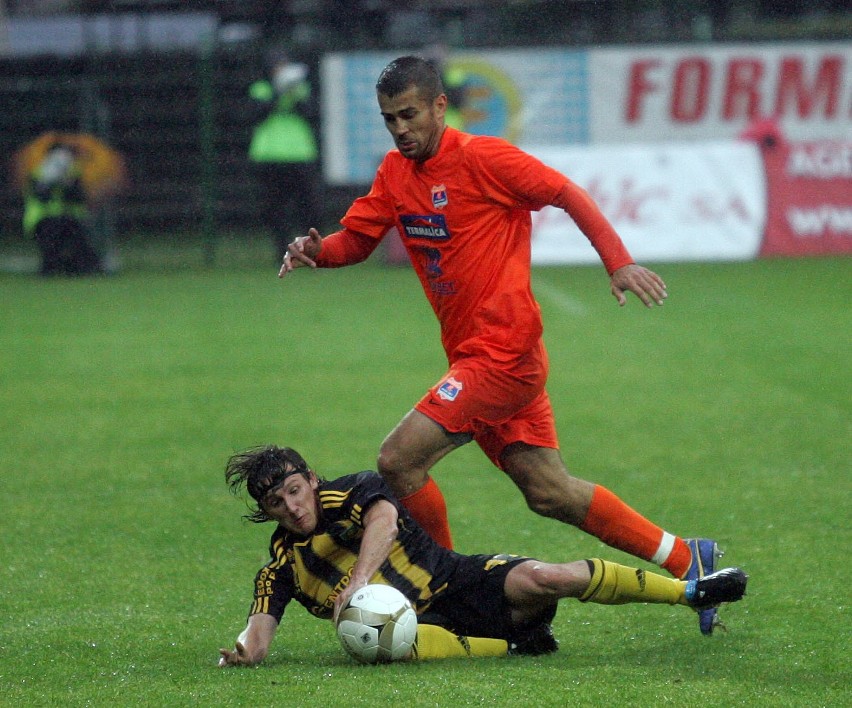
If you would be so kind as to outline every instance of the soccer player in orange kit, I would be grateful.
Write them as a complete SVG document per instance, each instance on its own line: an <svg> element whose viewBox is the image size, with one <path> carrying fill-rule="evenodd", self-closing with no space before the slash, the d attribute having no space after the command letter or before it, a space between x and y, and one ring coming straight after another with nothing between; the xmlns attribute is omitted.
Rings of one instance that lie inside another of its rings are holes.
<svg viewBox="0 0 852 708"><path fill-rule="evenodd" d="M519 488L533 512L576 526L614 547L661 566L676 577L691 580L713 572L720 553L713 539L685 539L662 530L604 487L570 476L561 458L552 409L545 386L548 369L540 310L531 291L531 212L549 204L567 211L596 249L610 277L612 293L623 306L629 290L647 306L662 305L668 291L659 275L634 263L622 241L587 193L560 173L502 139L463 133L445 125L446 97L437 71L423 58L408 56L396 59L382 71L376 86L381 115L397 146L382 160L369 193L355 201L342 220L343 229L323 238L314 228L291 244L279 272L280 278L299 266L334 268L362 262L372 253L389 230L397 228L426 295L440 323L442 341L450 369L402 419L381 445L376 468L414 518L443 546L452 547L445 500L429 471L441 458L472 439ZM698 613L701 632L709 635L718 621L715 608Z"/></svg>

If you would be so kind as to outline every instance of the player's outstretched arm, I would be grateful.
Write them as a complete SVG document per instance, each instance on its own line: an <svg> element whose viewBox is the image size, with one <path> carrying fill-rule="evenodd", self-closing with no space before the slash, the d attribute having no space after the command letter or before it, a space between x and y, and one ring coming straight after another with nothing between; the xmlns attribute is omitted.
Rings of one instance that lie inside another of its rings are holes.
<svg viewBox="0 0 852 708"><path fill-rule="evenodd" d="M296 268L305 266L313 268L317 268L315 260L322 248L322 237L315 228L310 228L307 236L297 237L288 247L288 252L285 254L283 262L278 274L279 278L283 278L289 272Z"/></svg>
<svg viewBox="0 0 852 708"><path fill-rule="evenodd" d="M257 614L251 616L246 627L236 640L234 649L220 648L219 667L238 666L253 666L263 661L267 656L269 647L278 627L278 622L272 615L264 614Z"/></svg>
<svg viewBox="0 0 852 708"><path fill-rule="evenodd" d="M336 597L334 609L334 618L335 624L341 611L346 605L354 592L368 583L388 557L398 534L398 512L391 502L384 499L380 499L371 504L364 516L364 530L358 554L358 558L352 570L349 585Z"/></svg>
<svg viewBox="0 0 852 708"><path fill-rule="evenodd" d="M652 307L655 303L661 306L668 295L666 285L660 276L648 269L635 264L631 264L622 267L613 272L611 276L611 291L620 306L626 305L626 292L632 292L648 307Z"/></svg>

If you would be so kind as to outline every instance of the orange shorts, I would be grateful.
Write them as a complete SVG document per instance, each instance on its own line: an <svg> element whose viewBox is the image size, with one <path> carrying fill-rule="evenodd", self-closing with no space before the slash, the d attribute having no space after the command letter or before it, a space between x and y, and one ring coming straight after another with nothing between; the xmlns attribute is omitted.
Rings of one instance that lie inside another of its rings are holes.
<svg viewBox="0 0 852 708"><path fill-rule="evenodd" d="M558 441L551 404L545 388L548 367L546 354L543 346L509 367L497 368L491 359L465 358L453 364L445 376L416 404L415 409L436 422L449 432L470 434L484 452L498 468L502 468L499 459L504 448L511 443L522 442L539 447L558 448Z"/></svg>

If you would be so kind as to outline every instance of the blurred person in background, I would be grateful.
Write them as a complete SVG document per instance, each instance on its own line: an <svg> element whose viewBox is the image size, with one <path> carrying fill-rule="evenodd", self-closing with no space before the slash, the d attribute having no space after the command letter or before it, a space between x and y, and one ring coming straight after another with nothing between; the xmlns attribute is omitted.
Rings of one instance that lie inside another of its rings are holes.
<svg viewBox="0 0 852 708"><path fill-rule="evenodd" d="M52 131L43 134L20 149L13 158L14 176L24 202L23 227L24 234L35 241L41 253L40 273L45 276L60 275L89 275L105 272L104 239L97 234L96 220L103 215L111 199L126 186L127 177L123 157L97 137L84 133L68 133Z"/></svg>
<svg viewBox="0 0 852 708"><path fill-rule="evenodd" d="M780 119L776 117L764 117L758 116L749 122L749 124L737 135L740 140L753 142L763 151L769 150L770 151L785 145L787 141L781 126Z"/></svg>
<svg viewBox="0 0 852 708"><path fill-rule="evenodd" d="M466 84L467 78L465 71L459 67L451 64L449 57L450 49L444 44L439 43L428 47L424 49L424 57L435 69L441 77L447 99L447 106L445 111L444 124L458 130L465 130L466 126L465 115L467 92Z"/></svg>
<svg viewBox="0 0 852 708"><path fill-rule="evenodd" d="M41 253L40 274L45 276L60 275L85 275L101 273L103 269L100 257L93 245L89 228L91 216L83 183L78 149L73 145L58 140L48 151L44 158L28 177L24 191L24 234L35 241Z"/></svg>
<svg viewBox="0 0 852 708"><path fill-rule="evenodd" d="M278 258L282 259L292 238L320 221L320 202L321 180L318 143L310 120L312 89L308 79L308 65L293 61L283 50L273 49L267 53L267 77L253 83L249 89L249 96L260 117L253 131L248 153L258 187L261 191L260 199L264 223L271 233Z"/></svg>

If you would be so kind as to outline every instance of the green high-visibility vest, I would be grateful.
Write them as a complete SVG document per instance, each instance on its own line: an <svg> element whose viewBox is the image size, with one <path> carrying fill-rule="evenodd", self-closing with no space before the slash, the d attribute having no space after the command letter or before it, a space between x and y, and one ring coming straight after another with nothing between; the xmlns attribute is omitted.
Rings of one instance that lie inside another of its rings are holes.
<svg viewBox="0 0 852 708"><path fill-rule="evenodd" d="M37 225L45 218L67 216L83 221L88 217L89 212L86 204L77 200L68 198L68 188L61 184L53 186L46 199L35 195L31 181L25 190L24 199L23 229L26 236L31 237Z"/></svg>
<svg viewBox="0 0 852 708"><path fill-rule="evenodd" d="M318 159L318 146L311 127L307 120L295 111L296 104L310 96L310 85L306 82L301 82L277 98L269 81L262 80L254 83L249 90L249 94L253 99L263 101L276 101L272 111L254 130L248 153L251 161L258 162L312 162Z"/></svg>

